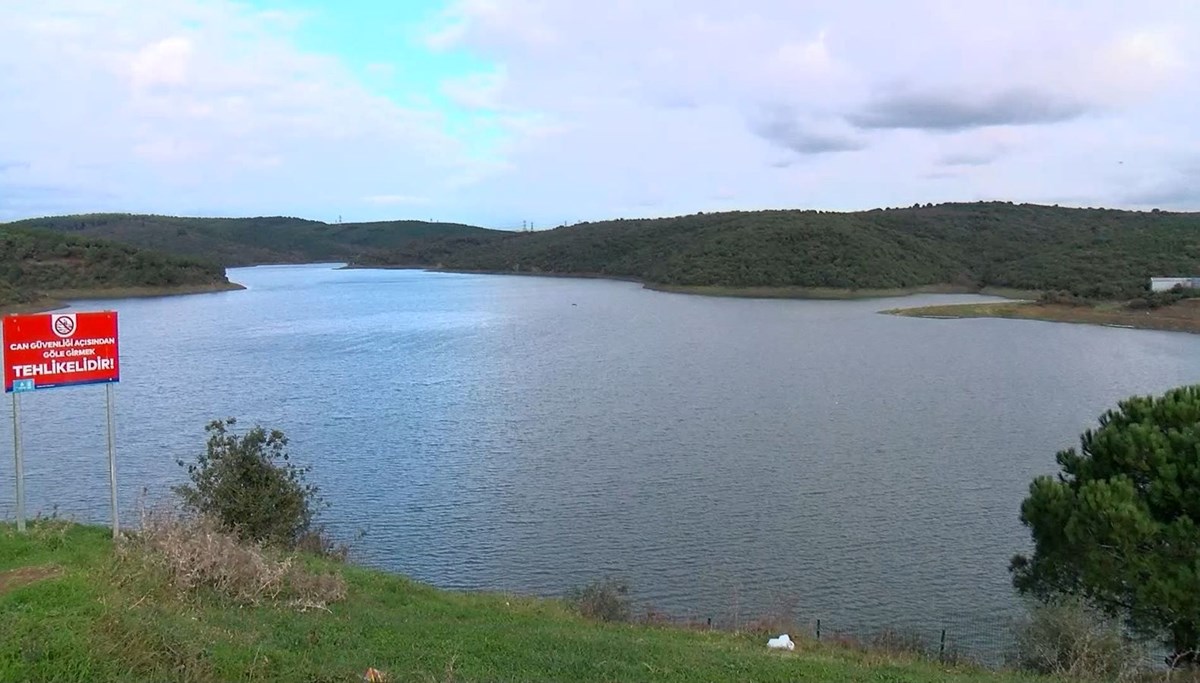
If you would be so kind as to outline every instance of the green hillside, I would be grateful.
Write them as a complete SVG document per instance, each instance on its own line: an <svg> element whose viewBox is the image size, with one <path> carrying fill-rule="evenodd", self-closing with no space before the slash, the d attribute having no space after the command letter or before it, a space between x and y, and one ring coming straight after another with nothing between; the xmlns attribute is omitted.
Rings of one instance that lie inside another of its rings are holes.
<svg viewBox="0 0 1200 683"><path fill-rule="evenodd" d="M113 293L136 294L218 290L232 287L226 277L223 267L201 261L163 254L107 241L69 236L46 231L0 226L0 310L36 303L62 294L83 295Z"/></svg>
<svg viewBox="0 0 1200 683"><path fill-rule="evenodd" d="M182 592L160 572L137 564L129 543L116 550L105 529L40 521L25 536L0 523L0 680L72 683L195 681L362 682L368 666L380 671L379 681L402 682L542 681L560 683L603 681L731 681L841 683L1001 683L1040 680L1017 674L993 673L920 659L913 655L818 643L802 638L794 652L768 652L766 631L738 634L634 624L601 624L578 617L559 602L510 595L443 592L395 575L301 557L299 564L344 575L346 597L327 606L300 604L238 604L207 587L195 595ZM229 562L223 557L204 557L203 562Z"/></svg>
<svg viewBox="0 0 1200 683"><path fill-rule="evenodd" d="M361 265L424 266L456 270L597 275L637 279L656 286L735 293L776 289L785 294L818 288L851 291L903 290L942 285L964 290L991 288L1043 291L1061 290L1092 299L1130 298L1145 290L1149 276L1200 273L1200 214L1065 208L989 201L843 213L794 210L699 214L669 218L602 221L530 233L489 230L465 225L416 221L332 224L293 218L187 218L123 214L96 214L33 219L13 224L118 241L125 244L232 265L326 261L345 261Z"/></svg>
<svg viewBox="0 0 1200 683"><path fill-rule="evenodd" d="M350 261L368 258L405 245L414 239L489 233L486 229L457 224L404 221L335 224L287 217L227 218L197 218L126 214L89 214L24 220L9 225L45 229L70 234L114 240L129 245L208 260L227 266L330 261Z"/></svg>
<svg viewBox="0 0 1200 683"><path fill-rule="evenodd" d="M702 214L662 219L595 222L531 233L492 233L417 241L382 258L365 258L367 263L409 265L422 264L461 270L590 274L636 278L652 284L682 287L900 289L947 284L967 289L1067 290L1082 296L1101 299L1137 296L1153 275L1200 274L1200 214L1062 208L993 202L840 213L796 210Z"/></svg>

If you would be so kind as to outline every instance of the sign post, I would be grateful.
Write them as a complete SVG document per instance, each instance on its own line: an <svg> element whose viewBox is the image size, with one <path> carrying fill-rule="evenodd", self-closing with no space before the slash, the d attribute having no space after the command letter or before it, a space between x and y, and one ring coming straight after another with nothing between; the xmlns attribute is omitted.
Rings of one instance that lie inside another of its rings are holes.
<svg viewBox="0 0 1200 683"><path fill-rule="evenodd" d="M112 531L114 539L119 537L119 524L115 456L115 440L113 394L113 384L109 382L106 386L106 411L108 436L107 441L112 527Z"/></svg>
<svg viewBox="0 0 1200 683"><path fill-rule="evenodd" d="M111 311L61 314L11 315L3 318L3 376L5 393L12 393L17 526L19 531L25 531L22 436L20 429L20 394L28 391L100 383L106 384L106 407L112 523L114 539L119 534L115 458L115 438L112 385L119 381L119 356L117 314Z"/></svg>
<svg viewBox="0 0 1200 683"><path fill-rule="evenodd" d="M24 502L23 469L23 459L19 419L19 393L14 393L12 397L13 430L14 448L14 471L16 483L16 501L17 531L23 533L25 529Z"/></svg>

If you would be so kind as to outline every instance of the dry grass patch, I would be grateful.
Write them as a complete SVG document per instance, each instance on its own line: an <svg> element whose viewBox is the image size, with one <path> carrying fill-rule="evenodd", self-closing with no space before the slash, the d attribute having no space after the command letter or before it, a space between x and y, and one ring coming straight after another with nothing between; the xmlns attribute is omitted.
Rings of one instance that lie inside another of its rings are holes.
<svg viewBox="0 0 1200 683"><path fill-rule="evenodd" d="M299 555L280 551L239 539L235 534L225 531L211 518L159 510L144 513L141 530L119 549L121 561L135 562L162 573L172 588L184 597L206 591L241 605L284 604L301 609L322 608L346 598L346 582L339 573L315 571L307 567Z"/></svg>
<svg viewBox="0 0 1200 683"><path fill-rule="evenodd" d="M949 319L986 317L1035 320L1147 329L1200 333L1200 300L1186 300L1173 305L1147 310L1134 310L1115 302L1104 302L1091 305L1072 305L1032 302L998 302L938 305L911 308L891 309L881 312L899 316Z"/></svg>

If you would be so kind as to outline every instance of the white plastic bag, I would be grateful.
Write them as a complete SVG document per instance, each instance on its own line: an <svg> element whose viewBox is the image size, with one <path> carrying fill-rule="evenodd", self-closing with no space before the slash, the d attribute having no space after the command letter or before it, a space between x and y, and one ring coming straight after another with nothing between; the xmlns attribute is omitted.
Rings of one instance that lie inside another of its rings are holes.
<svg viewBox="0 0 1200 683"><path fill-rule="evenodd" d="M769 639L767 645L769 649L777 649L794 650L794 643L787 634L783 634L777 637Z"/></svg>

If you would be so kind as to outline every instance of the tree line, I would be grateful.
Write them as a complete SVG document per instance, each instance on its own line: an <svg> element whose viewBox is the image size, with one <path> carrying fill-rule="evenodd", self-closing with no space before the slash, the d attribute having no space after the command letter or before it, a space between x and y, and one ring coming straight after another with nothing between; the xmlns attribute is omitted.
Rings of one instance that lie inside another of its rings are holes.
<svg viewBox="0 0 1200 683"><path fill-rule="evenodd" d="M210 261L227 267L266 264L354 261L384 254L413 240L493 232L472 226L411 220L361 223L327 223L290 217L212 218L127 214L86 214L31 219L11 224L18 227L48 230L60 233L110 240L133 246Z"/></svg>
<svg viewBox="0 0 1200 683"><path fill-rule="evenodd" d="M1065 208L997 202L985 202L841 213L796 210L716 213L643 220L618 220L578 224L535 233L491 233L415 240L384 255L365 258L365 263L432 266L464 270L592 274L636 278L651 283L687 286L750 287L826 287L848 289L885 289L947 284L973 289L986 287L1065 292L1090 300L1133 298L1147 291L1149 277L1200 272L1200 214Z"/></svg>
<svg viewBox="0 0 1200 683"><path fill-rule="evenodd" d="M105 289L132 287L168 287L227 283L223 267L217 264L165 254L101 240L81 238L37 230L0 226L0 306L29 303L46 293L58 290Z"/></svg>
<svg viewBox="0 0 1200 683"><path fill-rule="evenodd" d="M705 213L657 219L623 219L577 224L533 233L493 230L461 224L412 221L332 224L290 217L198 218L125 214L94 214L33 219L9 225L102 239L231 266L270 263L341 261L364 265L417 266L476 271L602 275L676 286L902 289L931 285L951 285L966 289L1006 288L1054 293L1058 298L1088 301L1138 298L1146 293L1150 276L1200 275L1200 214L1067 208L1005 202L976 202L850 212L790 210Z"/></svg>

